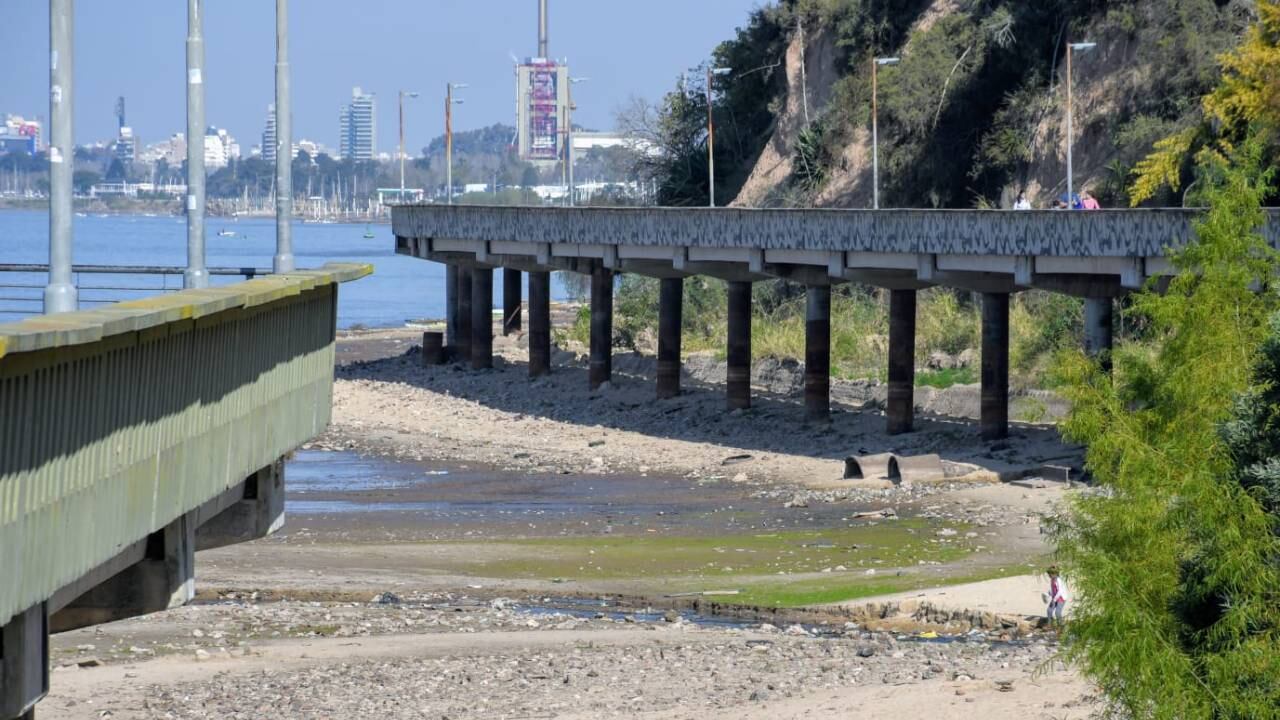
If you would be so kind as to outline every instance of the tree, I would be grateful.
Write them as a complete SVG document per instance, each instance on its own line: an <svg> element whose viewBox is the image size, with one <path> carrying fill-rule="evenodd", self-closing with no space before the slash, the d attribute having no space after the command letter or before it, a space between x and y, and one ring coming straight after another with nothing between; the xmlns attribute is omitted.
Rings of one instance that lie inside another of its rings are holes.
<svg viewBox="0 0 1280 720"><path fill-rule="evenodd" d="M1116 348L1113 380L1094 362L1077 353L1063 364L1067 393L1075 406L1064 429L1071 439L1088 445L1087 465L1104 492L1080 496L1053 530L1061 562L1074 578L1079 601L1067 632L1066 654L1105 690L1108 699L1124 718L1273 718L1280 701L1280 543L1273 531L1276 519L1238 479L1256 471L1252 450L1267 450L1230 419L1234 409L1246 425L1270 414L1242 412L1232 398L1266 397L1266 389L1249 391L1256 359L1278 303L1275 291L1257 292L1277 279L1277 258L1257 232L1265 219L1261 203L1270 191L1270 172L1263 172L1261 143L1252 139L1231 154L1232 165L1208 156L1209 212L1196 226L1198 238L1172 258L1178 273L1164 294L1153 287L1134 297L1131 312L1147 318L1153 342Z"/></svg>

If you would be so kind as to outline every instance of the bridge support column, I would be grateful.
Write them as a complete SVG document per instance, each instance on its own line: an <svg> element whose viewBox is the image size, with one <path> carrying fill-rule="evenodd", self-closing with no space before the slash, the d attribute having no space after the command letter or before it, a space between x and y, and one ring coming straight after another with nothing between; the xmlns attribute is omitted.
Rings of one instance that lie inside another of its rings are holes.
<svg viewBox="0 0 1280 720"><path fill-rule="evenodd" d="M255 473L244 481L241 499L202 524L195 532L196 550L201 551L250 541L268 536L284 526L285 475L283 459Z"/></svg>
<svg viewBox="0 0 1280 720"><path fill-rule="evenodd" d="M984 293L982 299L981 404L980 431L983 440L996 440L1008 437L1009 364L1009 293Z"/></svg>
<svg viewBox="0 0 1280 720"><path fill-rule="evenodd" d="M538 271L529 273L529 330L528 334L529 360L529 377L539 377L551 373L550 273L546 271Z"/></svg>
<svg viewBox="0 0 1280 720"><path fill-rule="evenodd" d="M493 365L493 268L477 268L472 271L472 292L471 315L472 321L471 344L471 366L473 370L490 369Z"/></svg>
<svg viewBox="0 0 1280 720"><path fill-rule="evenodd" d="M914 396L916 316L917 312L917 291L909 290L890 290L887 425L887 434L894 435L912 432L914 425Z"/></svg>
<svg viewBox="0 0 1280 720"><path fill-rule="evenodd" d="M454 357L457 362L466 363L470 362L471 356L473 276L473 271L469 268L459 267L457 271L457 338L454 347L456 353Z"/></svg>
<svg viewBox="0 0 1280 720"><path fill-rule="evenodd" d="M1113 304L1111 298L1086 298L1084 309L1084 336L1086 353L1092 357L1099 358L1105 372L1111 372L1111 352L1113 348Z"/></svg>
<svg viewBox="0 0 1280 720"><path fill-rule="evenodd" d="M613 296L614 274L612 270L600 265L593 270L591 288L589 388L594 390L611 380L613 321Z"/></svg>
<svg viewBox="0 0 1280 720"><path fill-rule="evenodd" d="M804 373L806 422L824 423L830 420L830 315L831 287L825 286L809 286L807 290L805 375Z"/></svg>
<svg viewBox="0 0 1280 720"><path fill-rule="evenodd" d="M513 333L519 333L522 328L522 306L523 284L521 271L512 269L503 269L503 304L504 308L503 323L503 337L507 336Z"/></svg>
<svg viewBox="0 0 1280 720"><path fill-rule="evenodd" d="M748 409L751 405L751 318L752 286L751 282L728 282L727 325L727 405L729 410Z"/></svg>
<svg viewBox="0 0 1280 720"><path fill-rule="evenodd" d="M657 373L657 398L662 399L673 398L680 394L682 322L684 278L663 278L660 283Z"/></svg>
<svg viewBox="0 0 1280 720"><path fill-rule="evenodd" d="M128 618L181 606L194 598L195 513L190 511L147 537L143 559L84 593L51 616L49 622L52 632L59 632Z"/></svg>
<svg viewBox="0 0 1280 720"><path fill-rule="evenodd" d="M0 629L0 720L35 720L34 705L47 694L49 686L48 622L45 603L40 603L18 614Z"/></svg>
<svg viewBox="0 0 1280 720"><path fill-rule="evenodd" d="M458 352L459 318L459 306L458 289L460 269L455 264L445 264L445 310L446 314L445 357L447 358L456 356Z"/></svg>

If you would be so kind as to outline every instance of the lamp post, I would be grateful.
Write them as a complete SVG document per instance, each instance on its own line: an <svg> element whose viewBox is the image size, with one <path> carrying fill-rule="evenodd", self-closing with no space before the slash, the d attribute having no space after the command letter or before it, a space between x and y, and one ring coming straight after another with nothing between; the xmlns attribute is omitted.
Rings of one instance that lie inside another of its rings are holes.
<svg viewBox="0 0 1280 720"><path fill-rule="evenodd" d="M447 200L448 204L453 204L452 155L452 108L454 104L463 104L465 100L453 98L454 90L468 88L467 84L449 82L447 86L445 109L446 143L446 166Z"/></svg>
<svg viewBox="0 0 1280 720"><path fill-rule="evenodd" d="M709 195L710 199L709 207L716 208L715 191L714 134L715 130L713 114L713 93L714 77L727 75L732 72L732 68L724 68L708 67L706 89L708 124L708 149L709 171Z"/></svg>
<svg viewBox="0 0 1280 720"><path fill-rule="evenodd" d="M882 66L891 66L900 63L900 57L879 57L872 60L872 77L873 89L872 112L873 150L873 209L880 209L879 194L879 167L878 144L878 68Z"/></svg>
<svg viewBox="0 0 1280 720"><path fill-rule="evenodd" d="M187 226L188 230L187 268L184 273L184 288L204 288L208 286L209 277L205 264L205 212L206 184L204 155L205 121L205 95L203 77L205 55L203 33L203 0L188 0L188 36L186 41L187 69L187 143L188 165Z"/></svg>
<svg viewBox="0 0 1280 720"><path fill-rule="evenodd" d="M1074 52L1086 52L1096 47L1096 42L1082 42L1080 43L1068 43L1067 48L1067 62L1066 66L1067 82L1067 201L1069 205L1074 205L1073 152L1073 74L1072 69Z"/></svg>
<svg viewBox="0 0 1280 720"><path fill-rule="evenodd" d="M400 174L400 189L399 200L403 204L406 187L405 186L405 150L404 127L404 101L406 97L413 98L419 97L419 93L399 90L399 152Z"/></svg>
<svg viewBox="0 0 1280 720"><path fill-rule="evenodd" d="M74 147L72 127L73 115L73 68L74 0L53 0L49 3L50 21L50 130L48 151L50 182L49 249L50 271L43 297L44 314L75 311L78 307L78 292L72 277L73 211L73 179Z"/></svg>
<svg viewBox="0 0 1280 720"><path fill-rule="evenodd" d="M566 125L566 137L567 179L568 187L568 203L570 207L575 205L574 155L573 142L572 110L577 109L573 101L572 92L572 85L590 80L590 78L571 78L567 90Z"/></svg>
<svg viewBox="0 0 1280 720"><path fill-rule="evenodd" d="M277 40L276 84L276 204L277 250L273 260L273 270L277 273L291 272L296 268L292 239L293 191L292 176L292 136L291 81L288 37L288 0L277 0L276 34Z"/></svg>

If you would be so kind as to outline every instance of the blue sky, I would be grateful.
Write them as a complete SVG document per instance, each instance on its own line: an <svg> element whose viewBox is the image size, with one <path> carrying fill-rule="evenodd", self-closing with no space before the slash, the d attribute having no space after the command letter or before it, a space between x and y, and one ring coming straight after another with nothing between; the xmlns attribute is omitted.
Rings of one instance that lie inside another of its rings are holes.
<svg viewBox="0 0 1280 720"><path fill-rule="evenodd" d="M511 56L536 55L537 0L292 0L290 7L295 108L295 136L337 146L338 109L356 85L379 95L379 150L392 152L397 139L396 95L399 89L421 91L422 97L406 106L407 147L414 153L443 130L443 89L449 80L469 83L455 120L457 130L513 120L515 95ZM611 127L615 111L632 95L655 99L674 85L680 72L701 62L718 42L728 38L762 0L550 0L552 56L569 59L573 74L591 79L575 88L576 123L601 129ZM117 95L127 96L129 123L147 144L185 130L184 82L186 3L181 0L80 0L76 5L76 141L82 143L112 138L115 132L114 105ZM208 123L230 129L246 152L258 142L274 86L274 3L269 0L208 0L206 14ZM48 112L48 6L41 0L3 0L4 18L0 23L0 113L46 116Z"/></svg>

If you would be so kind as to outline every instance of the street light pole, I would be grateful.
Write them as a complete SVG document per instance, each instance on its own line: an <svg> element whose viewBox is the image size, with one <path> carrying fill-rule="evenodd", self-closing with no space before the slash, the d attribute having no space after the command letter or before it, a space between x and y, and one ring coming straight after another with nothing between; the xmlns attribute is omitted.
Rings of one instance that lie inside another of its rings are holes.
<svg viewBox="0 0 1280 720"><path fill-rule="evenodd" d="M406 96L413 98L417 98L420 93L399 90L399 152L400 174L400 188L399 201L403 203L406 189L405 176L405 147L404 124L404 100Z"/></svg>
<svg viewBox="0 0 1280 720"><path fill-rule="evenodd" d="M453 150L452 123L452 108L455 103L461 104L463 100L455 100L453 96L454 90L469 87L465 84L449 82L447 88L445 113L446 147L446 166L447 200L448 204L452 205L454 192L452 176L453 164L452 158Z"/></svg>
<svg viewBox="0 0 1280 720"><path fill-rule="evenodd" d="M50 132L48 153L50 166L49 257L50 261L49 280L44 292L43 310L45 314L76 311L78 304L78 292L72 281L72 241L74 142L72 133L74 0L50 0Z"/></svg>
<svg viewBox="0 0 1280 720"><path fill-rule="evenodd" d="M715 174L714 141L715 129L713 113L713 92L714 76L727 75L732 72L731 68L724 68L708 67L707 72L706 92L707 106L708 148L709 174L709 207L716 208L715 187Z"/></svg>
<svg viewBox="0 0 1280 720"><path fill-rule="evenodd" d="M189 31L186 43L187 59L187 142L188 172L187 223L188 231L187 268L184 274L184 288L203 288L208 286L208 273L205 266L205 177L204 148L205 128L205 98L203 76L205 54L203 36L203 0L188 0L188 17Z"/></svg>
<svg viewBox="0 0 1280 720"><path fill-rule="evenodd" d="M879 166L878 143L878 68L882 66L895 65L900 62L900 58L894 57L873 58L872 67L872 82L873 86L872 109L873 153L873 209L880 209L879 192Z"/></svg>
<svg viewBox="0 0 1280 720"><path fill-rule="evenodd" d="M586 81L590 78L570 78L567 90L566 125L566 139L567 175L569 203L570 208L575 205L574 155L573 142L572 112L575 108L572 95L572 88L574 84Z"/></svg>
<svg viewBox="0 0 1280 720"><path fill-rule="evenodd" d="M1073 150L1074 131L1073 114L1073 55L1075 51L1085 52L1096 47L1096 43L1090 42L1082 43L1068 43L1067 48L1067 61L1066 65L1067 81L1067 202L1070 207L1074 205Z"/></svg>
<svg viewBox="0 0 1280 720"><path fill-rule="evenodd" d="M290 69L288 45L288 0L277 0L276 36L277 40L276 84L276 206L277 250L273 260L273 269L276 273L291 272L296 268L292 240L292 208L293 196L292 173L292 126Z"/></svg>

